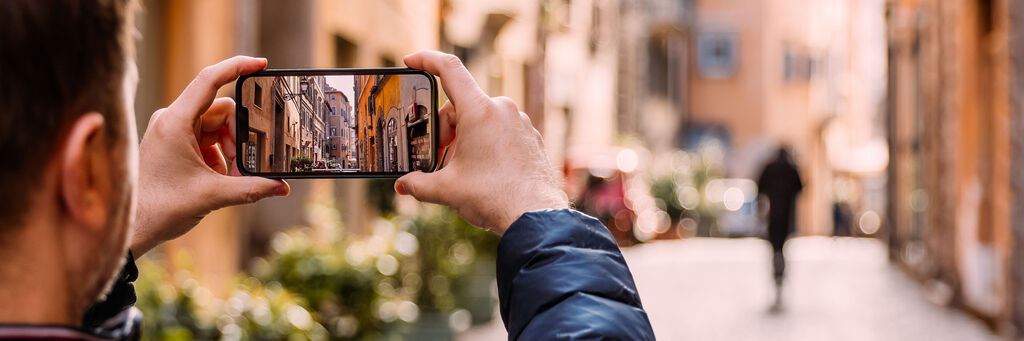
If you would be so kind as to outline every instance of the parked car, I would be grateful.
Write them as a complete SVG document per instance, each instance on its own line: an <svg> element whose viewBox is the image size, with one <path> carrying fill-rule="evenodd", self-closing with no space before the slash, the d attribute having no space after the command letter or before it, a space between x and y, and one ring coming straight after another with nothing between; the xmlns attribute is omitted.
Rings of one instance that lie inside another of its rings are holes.
<svg viewBox="0 0 1024 341"><path fill-rule="evenodd" d="M647 185L633 174L634 167L624 167L618 162L620 153L624 151L633 152L627 149L610 147L611 148L575 148L568 151L565 158L563 170L566 181L564 190L577 209L602 221L609 229L620 246L628 246L654 238L658 232L651 228L636 229L638 217L655 206Z"/></svg>

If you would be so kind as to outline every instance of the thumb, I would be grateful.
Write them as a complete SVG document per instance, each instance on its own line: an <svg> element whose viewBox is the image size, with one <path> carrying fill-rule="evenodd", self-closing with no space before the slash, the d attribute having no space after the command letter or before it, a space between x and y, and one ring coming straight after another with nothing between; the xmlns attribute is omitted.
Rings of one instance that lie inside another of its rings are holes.
<svg viewBox="0 0 1024 341"><path fill-rule="evenodd" d="M410 195L420 201L444 205L447 205L448 199L442 194L444 187L442 184L440 171L430 173L426 173L418 171L404 175L395 182L395 189L398 194L405 195Z"/></svg>
<svg viewBox="0 0 1024 341"><path fill-rule="evenodd" d="M289 194L290 190L289 186L285 181L277 179L273 179L251 176L226 176L218 175L218 180L214 182L216 184L212 191L213 201L218 206L216 208L252 203L265 198L273 196L285 196Z"/></svg>

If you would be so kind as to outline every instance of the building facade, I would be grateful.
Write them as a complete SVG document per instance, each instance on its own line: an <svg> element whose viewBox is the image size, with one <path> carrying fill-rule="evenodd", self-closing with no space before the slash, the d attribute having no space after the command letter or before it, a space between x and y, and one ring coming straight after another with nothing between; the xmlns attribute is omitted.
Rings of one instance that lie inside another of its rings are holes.
<svg viewBox="0 0 1024 341"><path fill-rule="evenodd" d="M373 96L378 80L378 76L372 75L357 75L354 81L354 94L356 98L355 113L357 161L360 169L367 172L374 172L379 171L379 141L375 114L377 109L375 100Z"/></svg>
<svg viewBox="0 0 1024 341"><path fill-rule="evenodd" d="M297 77L283 77L288 87L287 94L291 100L289 109L295 109L295 113L288 116L297 120L290 122L290 128L297 138L296 144L293 148L297 148L296 153L291 154L288 160L295 161L300 157L309 159L315 162L324 160L324 122L329 112L329 107L324 97L324 90L326 85L324 76L301 76Z"/></svg>
<svg viewBox="0 0 1024 341"><path fill-rule="evenodd" d="M282 125L274 123L275 110L281 110L283 99L273 97L274 78L260 77L242 85L243 96L241 105L247 108L250 114L249 123L249 131L247 141L243 145L243 166L250 170L257 171L271 171L275 160L271 157L274 153L270 139L275 136L275 127Z"/></svg>
<svg viewBox="0 0 1024 341"><path fill-rule="evenodd" d="M430 80L425 77L417 76L403 76L400 92L402 106L399 110L399 115L395 119L394 123L397 127L398 140L402 141L402 155L405 166L399 168L400 170L421 171L431 171L430 166L431 154L435 152L431 147L433 134L440 133L434 131L432 116L428 113L434 109L435 105L431 96ZM393 125L389 118L387 125ZM438 159L442 155L436 155Z"/></svg>
<svg viewBox="0 0 1024 341"><path fill-rule="evenodd" d="M326 84L323 76L307 76L287 77L254 77L242 85L242 103L249 111L249 140L243 143L242 165L255 172L283 172L298 171L325 161L330 152L327 148L326 122L330 117L331 109L324 91Z"/></svg>
<svg viewBox="0 0 1024 341"><path fill-rule="evenodd" d="M356 75L355 87L356 95L360 98L356 106L356 131L359 163L361 170L371 172L386 172L420 170L428 171L432 133L431 116L427 114L433 107L431 96L430 79L417 75Z"/></svg>
<svg viewBox="0 0 1024 341"><path fill-rule="evenodd" d="M403 77L395 75L376 76L376 83L371 92L372 108L371 113L372 121L367 123L374 126L376 132L374 136L376 149L374 153L376 157L374 165L375 171L390 172L402 169L407 169L407 161L398 156L406 152L408 142L404 135L399 133L398 121L401 121L400 115L402 106L401 85Z"/></svg>
<svg viewBox="0 0 1024 341"><path fill-rule="evenodd" d="M1016 208L1022 188L1011 185L1022 176L1010 166L1023 150L1013 148L1013 141L1019 141L1024 131L1010 124L1020 121L1020 89L1012 86L1020 83L1020 64L1014 65L1013 47L1019 48L1020 25L1010 13L1020 13L1020 5L1008 0L957 1L914 1L892 0L887 2L888 24L888 115L891 162L888 173L890 216L889 244L891 257L905 265L915 277L947 292L946 303L963 308L984 319L995 331L1018 338L1022 330L1021 260L1020 231L1024 222Z"/></svg>
<svg viewBox="0 0 1024 341"><path fill-rule="evenodd" d="M355 126L352 106L346 94L338 89L334 89L328 86L325 95L330 112L326 122L326 132L328 139L325 148L328 152L328 160L331 168L352 169L356 168L355 139Z"/></svg>

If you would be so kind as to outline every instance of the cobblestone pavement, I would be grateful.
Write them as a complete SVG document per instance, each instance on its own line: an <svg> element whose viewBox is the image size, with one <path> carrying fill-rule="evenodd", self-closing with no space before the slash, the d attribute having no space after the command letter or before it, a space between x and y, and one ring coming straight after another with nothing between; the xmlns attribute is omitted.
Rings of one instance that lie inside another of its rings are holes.
<svg viewBox="0 0 1024 341"><path fill-rule="evenodd" d="M809 237L794 239L787 244L787 276L781 309L770 310L775 296L769 268L769 248L766 242L755 239L697 239L657 242L625 249L624 254L634 274L645 308L649 313L657 338L663 340L997 340L981 323L958 311L937 306L928 302L918 285L889 263L882 242L869 239L839 239ZM459 336L464 340L502 340L507 337L499 319L490 324L474 327Z"/></svg>

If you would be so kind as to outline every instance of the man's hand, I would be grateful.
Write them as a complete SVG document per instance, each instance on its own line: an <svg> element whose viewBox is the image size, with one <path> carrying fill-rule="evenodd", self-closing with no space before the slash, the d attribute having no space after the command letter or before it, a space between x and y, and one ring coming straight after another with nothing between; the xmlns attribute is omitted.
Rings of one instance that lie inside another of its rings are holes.
<svg viewBox="0 0 1024 341"><path fill-rule="evenodd" d="M501 234L525 212L541 209L560 209L568 207L568 202L560 187L561 182L550 165L544 152L541 135L532 125L528 116L520 111L512 100L506 97L489 98L479 87L457 57L434 51L423 51L405 57L404 61L407 66L437 75L450 100L439 111L441 147L449 147L449 158L443 168L432 173L413 172L397 180L395 188L399 194L408 194L422 201L441 204L453 208L469 223Z"/></svg>
<svg viewBox="0 0 1024 341"><path fill-rule="evenodd" d="M235 163L235 102L230 98L214 98L219 88L243 75L263 69L267 64L266 59L238 56L203 69L198 75L169 107L156 111L152 116L140 146L140 164L138 206L134 231L130 245L133 254L138 257L163 242L185 234L211 211L227 206L249 203L271 196L289 194L289 187L284 181L255 177L240 177Z"/></svg>

